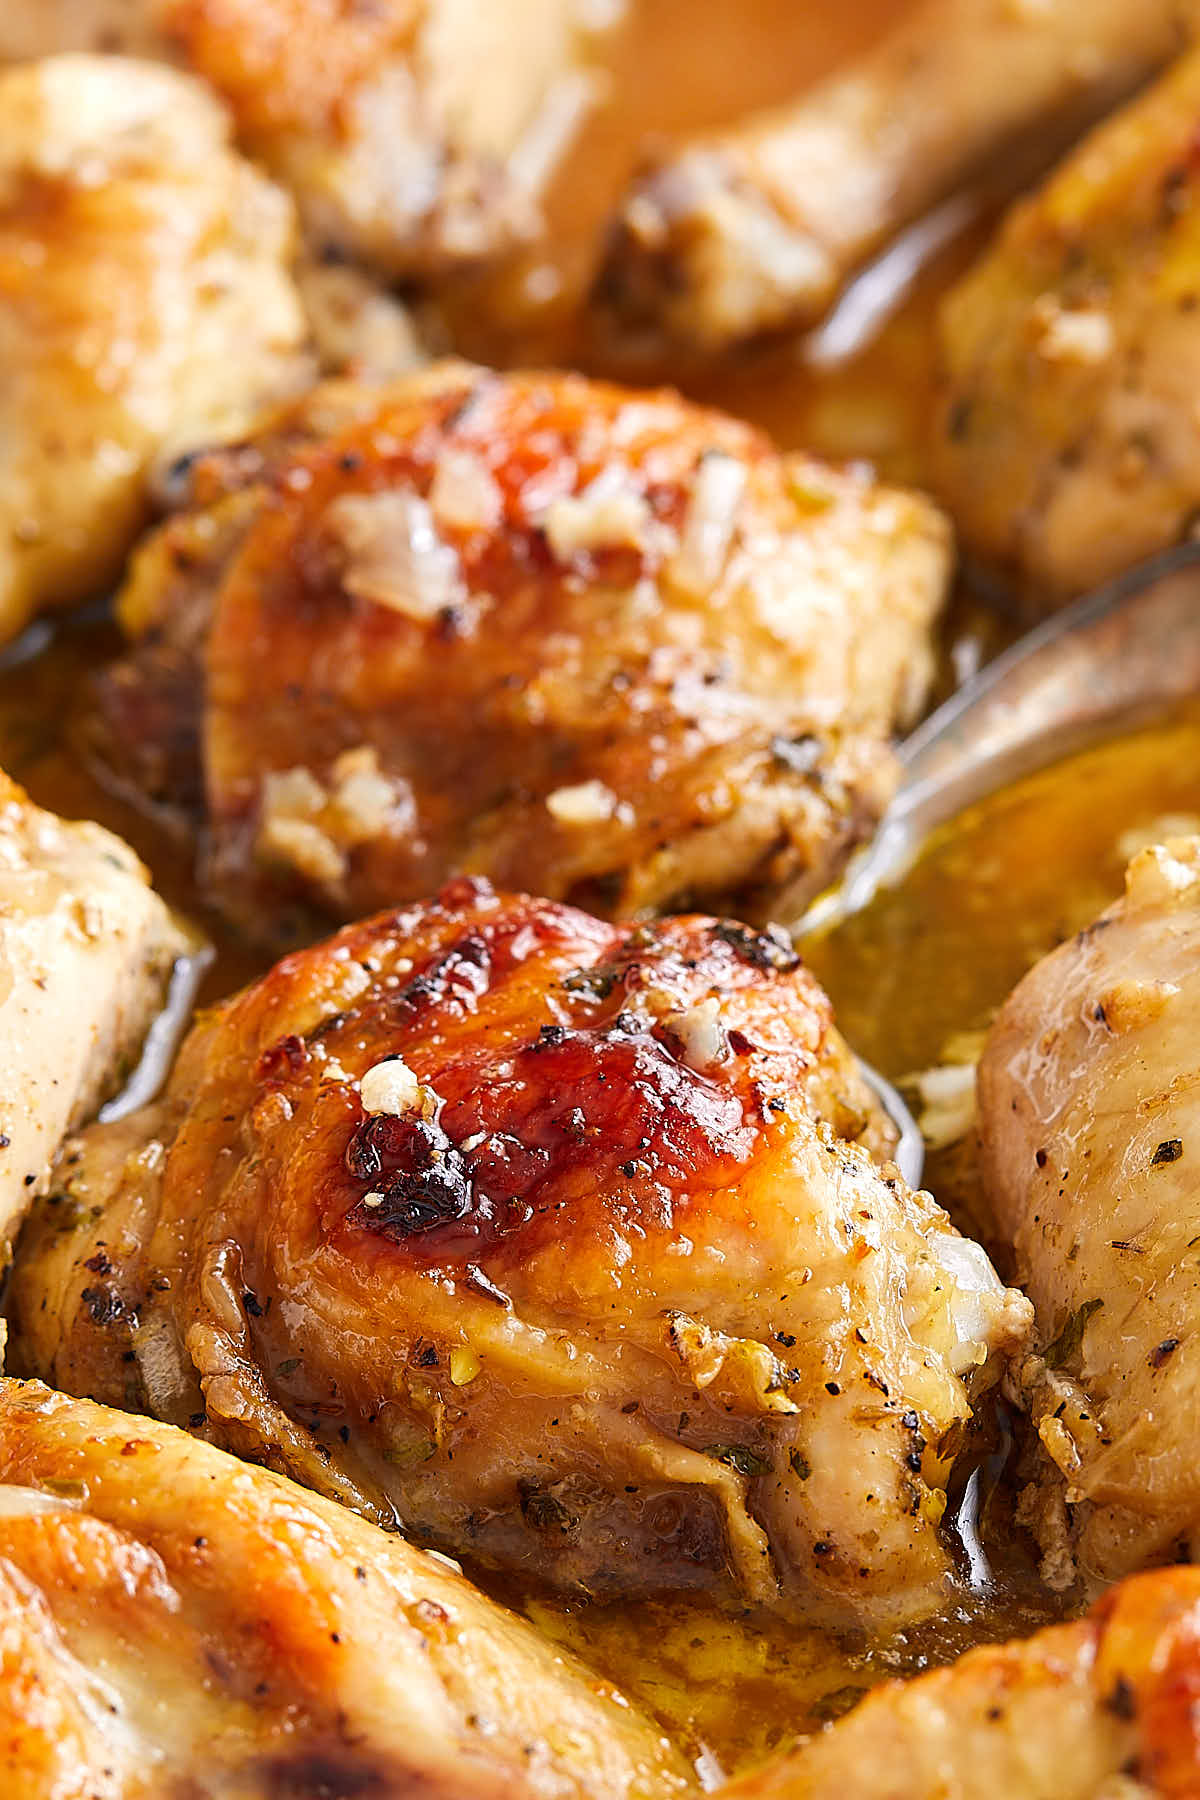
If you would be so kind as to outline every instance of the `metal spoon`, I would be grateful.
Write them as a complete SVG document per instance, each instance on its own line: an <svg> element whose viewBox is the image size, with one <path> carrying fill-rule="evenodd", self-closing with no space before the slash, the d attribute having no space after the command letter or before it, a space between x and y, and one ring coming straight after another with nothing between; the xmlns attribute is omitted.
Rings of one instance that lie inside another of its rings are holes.
<svg viewBox="0 0 1200 1800"><path fill-rule="evenodd" d="M1189 543L1152 559L1046 621L987 666L930 716L899 749L906 776L872 840L850 863L840 886L818 899L794 928L797 937L829 928L866 906L880 887L896 881L911 864L931 832L983 796L1095 738L1200 691L1200 543ZM921 1135L899 1093L868 1065L860 1065L901 1134L896 1158L909 1185L920 1186L925 1152Z"/></svg>
<svg viewBox="0 0 1200 1800"><path fill-rule="evenodd" d="M1094 740L1200 692L1200 541L1164 552L1050 618L993 661L930 716L899 748L906 775L871 842L851 861L839 887L818 899L795 927L798 936L829 927L863 908L881 886L894 882L912 862L928 835L982 796Z"/></svg>

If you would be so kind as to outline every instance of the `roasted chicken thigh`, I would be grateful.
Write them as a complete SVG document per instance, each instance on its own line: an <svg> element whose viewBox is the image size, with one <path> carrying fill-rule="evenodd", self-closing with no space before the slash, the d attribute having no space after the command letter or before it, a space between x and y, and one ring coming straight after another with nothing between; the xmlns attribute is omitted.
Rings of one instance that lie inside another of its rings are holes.
<svg viewBox="0 0 1200 1800"><path fill-rule="evenodd" d="M1027 1498L1029 1517L1041 1534L1051 1580L1103 1581L1153 1562L1194 1555L1200 1543L1200 1466L1196 1453L1200 1360L1200 1192L1194 1175L1200 1135L1196 1106L1200 1048L1200 839L1183 839L1142 851L1129 866L1124 897L1098 921L1037 965L1012 994L991 1032L979 1072L984 1180L998 1231L1014 1245L1020 1278L1036 1305L1043 1350L1025 1364L1025 1389L1054 1476Z"/></svg>
<svg viewBox="0 0 1200 1800"><path fill-rule="evenodd" d="M952 511L967 549L1020 586L1033 610L1047 610L1185 535L1200 504L1200 419L1194 398L1200 362L1200 168L1196 153L1196 122L1200 112L1200 50L1189 53L1155 86L1087 138L1036 193L1013 209L992 245L943 302L940 329L944 389L934 467L937 486Z"/></svg>
<svg viewBox="0 0 1200 1800"><path fill-rule="evenodd" d="M1175 1569L1130 1578L1105 1596L1083 1620L1045 1629L1030 1639L974 1649L951 1666L904 1683L893 1680L867 1697L851 1716L796 1749L722 1789L722 1800L974 1800L1191 1800L1200 1790L1200 1742L1195 1699L1200 1683L1200 1570Z"/></svg>
<svg viewBox="0 0 1200 1800"><path fill-rule="evenodd" d="M275 401L302 376L305 322L287 266L292 249L293 213L287 197L230 148L227 115L201 84L160 66L115 58L65 56L0 72L0 641L16 633L37 611L99 593L118 576L129 546L148 516L147 473L161 454L244 429L266 401Z"/></svg>
<svg viewBox="0 0 1200 1800"><path fill-rule="evenodd" d="M0 58L126 46L172 59L204 79L233 110L239 143L294 193L312 247L364 261L389 278L423 276L505 249L537 228L539 193L591 99L579 0L505 0L503 5L481 6L469 0L219 0L17 0L0 20Z"/></svg>
<svg viewBox="0 0 1200 1800"><path fill-rule="evenodd" d="M147 872L123 841L94 823L68 823L37 806L0 772L0 1262L7 1263L16 1230L35 1193L42 1192L62 1137L95 1113L134 1061L153 1017L162 1004L172 967L189 943L149 885Z"/></svg>
<svg viewBox="0 0 1200 1800"><path fill-rule="evenodd" d="M633 1593L693 1586L842 1625L880 1626L932 1612L953 1593L951 1559L939 1532L947 1475L969 1429L972 1400L1025 1338L1029 1304L1000 1284L985 1256L885 1162L894 1134L832 1024L828 1002L782 936L697 916L621 928L547 901L506 898L464 879L427 905L379 916L292 957L198 1024L156 1109L74 1140L14 1272L13 1306L23 1363L69 1390L145 1407L433 1543L587 1590Z"/></svg>
<svg viewBox="0 0 1200 1800"><path fill-rule="evenodd" d="M1194 0L921 0L872 50L789 107L750 118L726 133L673 152L637 180L622 206L598 292L605 307L615 308L624 330L640 324L707 353L773 327L811 323L824 312L849 274L892 233L1010 148L1013 139L1036 128L1062 131L1064 118L1092 118L1180 48L1198 13Z"/></svg>
<svg viewBox="0 0 1200 1800"><path fill-rule="evenodd" d="M456 363L425 372L387 390L318 389L246 447L197 463L181 478L191 500L142 550L118 608L136 649L105 682L105 756L128 786L204 815L212 885L252 928L278 929L286 903L304 901L340 918L424 894L463 871L619 914L698 897L799 897L820 887L883 806L896 778L888 734L920 703L930 671L929 630L947 579L948 541L943 519L921 498L775 451L752 429L663 393L635 393L567 375L494 375Z"/></svg>
<svg viewBox="0 0 1200 1800"><path fill-rule="evenodd" d="M10 1380L0 1383L0 1790L10 1800L241 1800L396 1800L418 1792L435 1800L661 1800L690 1791L689 1774L662 1738L619 1695L547 1647L530 1628L481 1596L450 1566L282 1479L166 1427Z"/></svg>

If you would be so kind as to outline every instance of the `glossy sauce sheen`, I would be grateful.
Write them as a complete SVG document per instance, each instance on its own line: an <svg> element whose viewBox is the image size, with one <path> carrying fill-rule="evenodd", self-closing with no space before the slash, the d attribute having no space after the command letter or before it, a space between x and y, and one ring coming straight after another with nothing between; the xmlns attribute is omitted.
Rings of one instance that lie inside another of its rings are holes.
<svg viewBox="0 0 1200 1800"><path fill-rule="evenodd" d="M938 1060L949 1032L977 1028L1031 959L1116 891L1119 834L1167 811L1200 812L1200 716L1182 719L1069 763L988 804L941 838L902 886L811 954L852 1042L893 1076ZM650 132L703 128L790 95L805 78L817 78L903 10L903 0L868 0L842 9L798 7L786 0L642 0L610 52L616 104L599 109L551 198L556 250L531 253L496 279L514 294L520 329L487 337L471 327L476 297L467 281L449 309L466 351L509 363L524 359L597 361L574 334L574 301L587 284L596 227ZM692 1752L705 1747L730 1768L851 1704L874 1679L953 1656L977 1639L1029 1628L1038 1616L1019 1561L977 1608L871 1659L798 1627L714 1612L701 1601L654 1602L631 1609L508 1591L550 1635L572 1645L665 1721ZM553 1093L587 1087L589 1117L604 1120L609 1163L640 1153L684 1163L692 1180L739 1152L738 1129L714 1099L712 1114L672 1113L669 1092L652 1124L633 1114L603 1117L605 1058L655 1062L654 1038L613 1032L585 1038L570 1022L550 1021L542 1065L537 1116L513 1116L502 1083L487 1093L488 1128L521 1138L526 1154L513 1215L501 1215L486 1158L426 1203L410 1181L428 1143L385 1129L367 1138L350 1107L328 1199L332 1210L357 1196L347 1227L392 1253L462 1257L483 1236L499 1246L507 1232L554 1228L536 1214L545 1132L557 1105ZM791 345L746 357L731 373L681 385L820 453L875 456L887 474L919 475L931 356L930 301L943 277L936 269L860 355L818 370ZM0 672L0 761L43 804L117 828L151 864L162 891L212 930L221 951L205 992L212 999L262 971L265 962L208 915L190 880L191 853L93 781L68 746L83 676L116 649L115 633L104 626L64 628L48 652ZM458 1137L467 1133L472 1073L440 1082ZM455 982L474 982L469 960L442 974L442 998L407 995L422 1029ZM286 1046L258 1071L264 1091L295 1078ZM386 1206L368 1224L360 1196L383 1185ZM994 851L1002 821L1006 854Z"/></svg>

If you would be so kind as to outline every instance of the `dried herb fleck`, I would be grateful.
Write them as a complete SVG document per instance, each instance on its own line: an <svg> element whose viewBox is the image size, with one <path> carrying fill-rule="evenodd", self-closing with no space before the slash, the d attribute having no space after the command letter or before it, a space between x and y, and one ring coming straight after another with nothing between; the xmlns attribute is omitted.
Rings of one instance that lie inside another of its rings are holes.
<svg viewBox="0 0 1200 1800"><path fill-rule="evenodd" d="M770 1473L772 1466L770 1460L746 1446L733 1444L713 1444L705 1447L704 1454L734 1469L745 1476L757 1476Z"/></svg>
<svg viewBox="0 0 1200 1800"><path fill-rule="evenodd" d="M1069 1362L1079 1353L1085 1329L1090 1319L1104 1304L1102 1298L1094 1298L1085 1302L1068 1317L1058 1335L1043 1353L1045 1362L1052 1368L1057 1368Z"/></svg>

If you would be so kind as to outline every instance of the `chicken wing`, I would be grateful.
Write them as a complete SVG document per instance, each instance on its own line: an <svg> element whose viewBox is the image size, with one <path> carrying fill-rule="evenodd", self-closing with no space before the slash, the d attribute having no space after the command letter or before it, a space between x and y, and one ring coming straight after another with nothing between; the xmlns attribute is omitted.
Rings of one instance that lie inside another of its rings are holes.
<svg viewBox="0 0 1200 1800"><path fill-rule="evenodd" d="M578 0L506 0L502 6L480 6L472 0L372 0L368 6L339 0L29 0L17 2L0 22L0 56L24 56L131 43L141 51L169 56L207 81L234 111L239 144L294 192L311 243L365 261L390 278L422 277L503 249L536 230L539 194L591 102L593 84L586 67L587 37Z"/></svg>
<svg viewBox="0 0 1200 1800"><path fill-rule="evenodd" d="M906 1683L890 1682L867 1697L852 1715L783 1757L720 1789L721 1800L940 1800L1190 1800L1200 1789L1200 1742L1194 1698L1200 1679L1200 1570L1174 1569L1130 1578L1105 1596L1084 1620L1045 1629L1029 1640L975 1649L950 1666Z"/></svg>
<svg viewBox="0 0 1200 1800"><path fill-rule="evenodd" d="M870 52L790 107L751 118L724 134L675 152L639 179L621 208L598 291L603 304L615 308L624 325L652 325L678 341L710 352L769 328L812 322L825 311L849 273L894 231L950 192L1021 133L1074 116L1093 116L1171 56L1195 21L1195 0L923 0Z"/></svg>
<svg viewBox="0 0 1200 1800"><path fill-rule="evenodd" d="M939 1531L947 1473L967 1433L971 1403L1027 1332L1028 1302L1002 1287L983 1252L869 1151L887 1152L895 1136L832 1024L828 1003L784 937L695 916L620 928L546 901L498 898L485 883L462 880L426 906L380 916L289 959L195 1028L158 1112L76 1139L18 1261L12 1300L25 1363L70 1390L129 1400L182 1423L196 1416L212 1438L433 1542L571 1586L630 1593L694 1586L844 1624L880 1624L933 1611L953 1590Z"/></svg>
<svg viewBox="0 0 1200 1800"><path fill-rule="evenodd" d="M665 393L639 394L564 375L497 375L446 364L386 392L319 389L254 445L190 469L192 502L142 552L118 610L138 649L105 684L106 752L131 787L205 812L212 884L250 929L278 928L290 902L309 900L339 919L428 892L460 870L621 914L685 897L737 895L743 909L791 887L796 898L819 888L886 803L896 772L887 737L921 700L930 671L929 628L944 591L949 548L943 519L921 499L797 457L780 458L755 431Z"/></svg>
<svg viewBox="0 0 1200 1800"><path fill-rule="evenodd" d="M1012 994L989 1036L979 1075L984 1180L998 1228L1015 1246L1019 1269L1036 1306L1043 1350L1025 1369L1031 1407L1057 1478L1027 1502L1046 1549L1051 1579L1069 1580L1075 1559L1086 1582L1186 1554L1200 1544L1200 1467L1196 1455L1200 1385L1200 1200L1193 1172L1200 1139L1189 1123L1196 1112L1200 983L1200 838L1144 850L1129 866L1124 897L1098 921L1037 965Z"/></svg>
<svg viewBox="0 0 1200 1800"><path fill-rule="evenodd" d="M303 315L286 266L292 245L292 211L287 198L228 148L226 116L200 84L158 66L112 58L68 56L0 72L0 639L11 636L38 610L101 592L119 574L126 552L147 516L146 473L160 452L244 429L262 403L276 399L302 376Z"/></svg>
<svg viewBox="0 0 1200 1800"><path fill-rule="evenodd" d="M395 1800L418 1792L435 1800L663 1800L692 1791L688 1773L663 1739L619 1695L543 1643L532 1629L476 1593L455 1569L288 1482L164 1426L8 1380L0 1384L0 1785L7 1800L181 1800L184 1794L256 1800Z"/></svg>
<svg viewBox="0 0 1200 1800"><path fill-rule="evenodd" d="M1200 504L1200 418L1194 398L1200 363L1200 171L1195 124L1200 109L1200 50L1186 56L1152 89L1086 139L1036 194L1013 209L993 246L944 300L940 326L944 392L935 451L935 483L950 506L967 547L1016 581L1042 611L1104 580L1183 535Z"/></svg>
<svg viewBox="0 0 1200 1800"><path fill-rule="evenodd" d="M35 1193L44 1191L52 1160L64 1135L92 1115L135 1060L147 1027L161 1005L172 966L189 945L149 885L146 871L122 841L93 823L68 823L33 805L16 785L0 772L0 1251L0 1262L7 1263L13 1236Z"/></svg>

